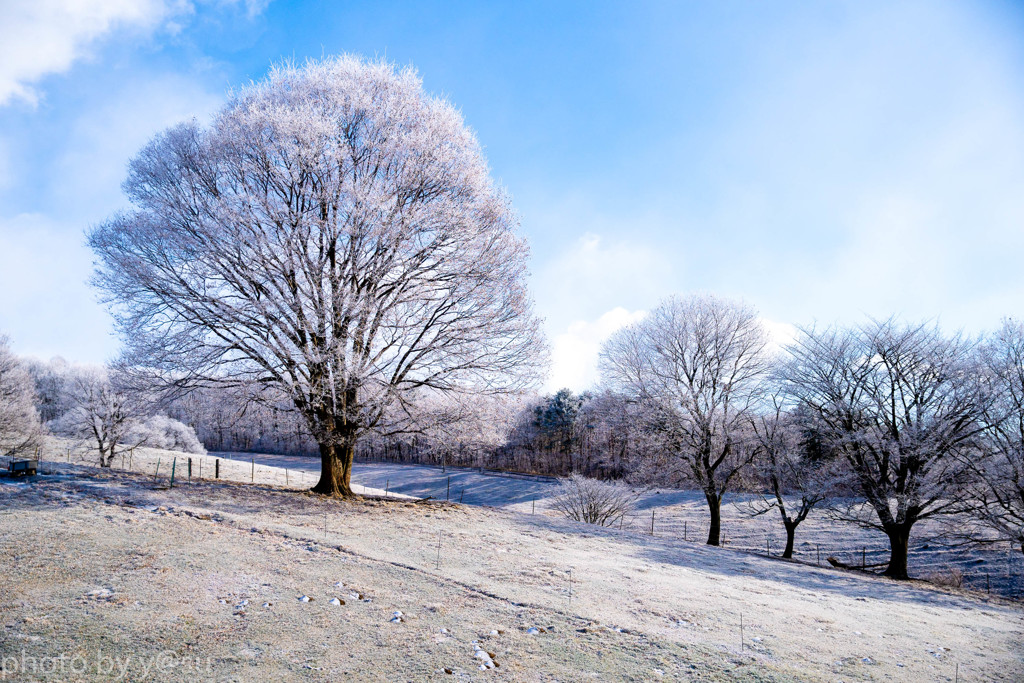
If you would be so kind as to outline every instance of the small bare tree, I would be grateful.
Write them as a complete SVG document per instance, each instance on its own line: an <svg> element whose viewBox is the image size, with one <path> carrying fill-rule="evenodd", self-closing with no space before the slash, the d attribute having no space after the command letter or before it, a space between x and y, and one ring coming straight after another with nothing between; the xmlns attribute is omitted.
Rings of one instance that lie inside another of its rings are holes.
<svg viewBox="0 0 1024 683"><path fill-rule="evenodd" d="M755 475L763 479L768 490L742 506L753 516L763 515L774 509L778 509L786 534L786 544L782 557L791 559L794 549L796 528L805 520L812 510L828 498L831 492L834 469L827 458L817 458L805 448L798 420L784 410L783 404L778 396L773 396L766 411L751 418L751 427L755 437L753 468Z"/></svg>
<svg viewBox="0 0 1024 683"><path fill-rule="evenodd" d="M118 450L132 432L138 428L140 420L144 415L144 402L137 391L125 382L119 374L109 368L78 368L69 369L65 388L70 409L51 424L52 431L66 436L90 440L96 443L100 467L110 467Z"/></svg>
<svg viewBox="0 0 1024 683"><path fill-rule="evenodd" d="M0 454L7 455L31 451L40 445L42 431L38 415L34 403L35 398L32 378L21 361L11 350L6 336L0 335Z"/></svg>
<svg viewBox="0 0 1024 683"><path fill-rule="evenodd" d="M885 532L890 542L890 558L885 574L896 579L908 579L908 554L911 531L919 521L953 512L971 478L960 457L975 450L982 432L987 393L981 386L974 357L974 344L958 335L947 339L936 326L907 326L890 319L851 329L804 330L790 350L793 359L784 370L786 392L799 406L805 429L828 450L845 461L868 507L857 504L833 512L859 524Z"/></svg>
<svg viewBox="0 0 1024 683"><path fill-rule="evenodd" d="M553 507L570 519L602 526L611 526L618 523L633 510L640 495L624 484L591 479L574 472L567 478L560 480L560 489L553 501Z"/></svg>
<svg viewBox="0 0 1024 683"><path fill-rule="evenodd" d="M762 381L769 366L767 335L755 311L748 306L709 296L669 297L645 319L616 333L602 350L602 380L613 389L635 397L645 406L648 427L661 434L667 447L681 459L706 497L710 515L708 545L719 545L721 529L721 505L723 497L752 458L753 450L749 437L749 417L762 392Z"/></svg>
<svg viewBox="0 0 1024 683"><path fill-rule="evenodd" d="M417 426L400 418L424 392L475 394L513 392L534 384L547 358L526 284L528 252L506 194L492 182L479 144L452 104L426 94L415 71L347 56L273 68L266 80L238 92L207 130L192 122L159 134L132 162L124 187L135 208L100 225L88 237L100 263L95 283L107 294L128 347L126 359L161 382L179 387L239 382L271 387L287 397L304 419L321 452L321 477L313 490L327 495L351 495L350 476L357 441L366 433L400 434Z"/></svg>

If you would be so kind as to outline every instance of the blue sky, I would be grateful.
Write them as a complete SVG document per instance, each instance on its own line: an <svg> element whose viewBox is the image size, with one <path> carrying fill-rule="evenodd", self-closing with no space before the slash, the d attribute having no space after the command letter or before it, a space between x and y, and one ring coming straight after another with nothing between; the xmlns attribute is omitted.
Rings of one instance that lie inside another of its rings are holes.
<svg viewBox="0 0 1024 683"><path fill-rule="evenodd" d="M994 327L1001 317L1024 315L1024 6L1009 2L507 2L190 2L183 0L3 0L0 13L0 323L18 353L98 363L117 354L109 319L85 282L92 267L82 232L125 204L119 188L128 158L157 131L185 118L207 119L223 102L228 88L261 77L273 61L350 52L417 66L429 91L450 97L477 132L496 176L509 190L531 243L534 294L555 353L550 387L584 388L594 381L600 339L672 293L706 291L747 300L784 337L789 325L859 321L870 315L938 319L945 326L975 332Z"/></svg>

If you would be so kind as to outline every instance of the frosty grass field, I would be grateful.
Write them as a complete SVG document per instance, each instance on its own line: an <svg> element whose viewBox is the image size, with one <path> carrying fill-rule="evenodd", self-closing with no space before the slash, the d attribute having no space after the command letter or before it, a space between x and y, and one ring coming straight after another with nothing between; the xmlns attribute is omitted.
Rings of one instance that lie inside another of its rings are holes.
<svg viewBox="0 0 1024 683"><path fill-rule="evenodd" d="M818 543L833 554L828 520L811 518L798 532L797 563L765 557L764 535L772 519L745 520L729 507L725 548L707 548L700 540L700 502L690 493L664 490L645 495L634 518L618 530L566 522L547 509L554 482L457 470L384 464L356 464L354 480L370 498L339 502L289 490L312 484L316 461L267 456L221 460L222 481L209 481L216 455L193 460L193 480L188 481L186 455L139 450L128 472L57 461L44 464L48 474L31 480L0 479L1 680L397 680L603 680L1018 681L1024 668L1024 611L1020 602L988 593L901 582L816 566ZM998 551L982 558L993 581L1022 571ZM932 570L950 551L917 550L911 561L916 575ZM858 544L877 557L878 540L852 529L843 537L851 560ZM174 462L176 485L168 489L169 462Z"/></svg>

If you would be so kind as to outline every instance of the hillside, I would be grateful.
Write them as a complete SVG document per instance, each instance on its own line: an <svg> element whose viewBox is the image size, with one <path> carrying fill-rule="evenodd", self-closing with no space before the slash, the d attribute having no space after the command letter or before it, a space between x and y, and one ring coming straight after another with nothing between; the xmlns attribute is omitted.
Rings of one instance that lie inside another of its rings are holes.
<svg viewBox="0 0 1024 683"><path fill-rule="evenodd" d="M179 480L172 490L144 475L51 462L53 474L23 481L0 479L0 579L5 587L0 608L0 647L7 676L27 664L86 665L83 680L102 678L96 667L121 665L132 680L336 680L347 675L367 680L436 680L448 670L459 680L796 680L955 680L986 680L1015 681L1024 669L1024 610L1017 602L813 567L631 531L597 529L540 514L431 502L364 500L334 502L275 485ZM28 676L32 680L65 680L69 675L51 671Z"/></svg>

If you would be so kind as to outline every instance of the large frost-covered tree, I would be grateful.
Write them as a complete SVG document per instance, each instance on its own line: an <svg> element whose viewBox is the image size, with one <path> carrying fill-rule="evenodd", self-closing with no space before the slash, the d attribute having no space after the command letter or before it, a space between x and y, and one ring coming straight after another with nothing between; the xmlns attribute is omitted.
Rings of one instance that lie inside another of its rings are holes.
<svg viewBox="0 0 1024 683"><path fill-rule="evenodd" d="M769 366L767 335L755 311L747 306L711 296L670 297L644 319L616 333L602 349L602 380L611 388L636 398L644 407L648 426L661 435L666 448L682 461L687 472L704 493L710 513L708 545L720 545L722 499L753 456L749 418L762 393L762 381Z"/></svg>
<svg viewBox="0 0 1024 683"><path fill-rule="evenodd" d="M273 68L265 80L240 90L206 128L192 122L161 133L132 160L124 187L135 208L96 227L88 237L100 263L95 281L111 301L127 346L127 361L181 387L208 382L254 382L283 391L304 418L320 449L323 473L314 491L347 496L356 441L368 431L403 429L401 416L423 392L462 393L514 391L531 384L546 356L526 286L527 245L517 234L509 199L491 179L478 142L452 104L426 94L414 70L347 56Z"/></svg>
<svg viewBox="0 0 1024 683"><path fill-rule="evenodd" d="M977 450L984 426L983 418L990 395L979 380L974 343L959 336L945 337L937 327L926 325L904 325L891 318L848 329L804 330L789 350L792 358L783 371L786 391L799 406L805 427L823 447L845 462L868 506L855 505L845 511L851 520L886 533L890 543L890 557L885 574L897 579L907 579L910 533L918 522L955 511L973 475L962 462Z"/></svg>

